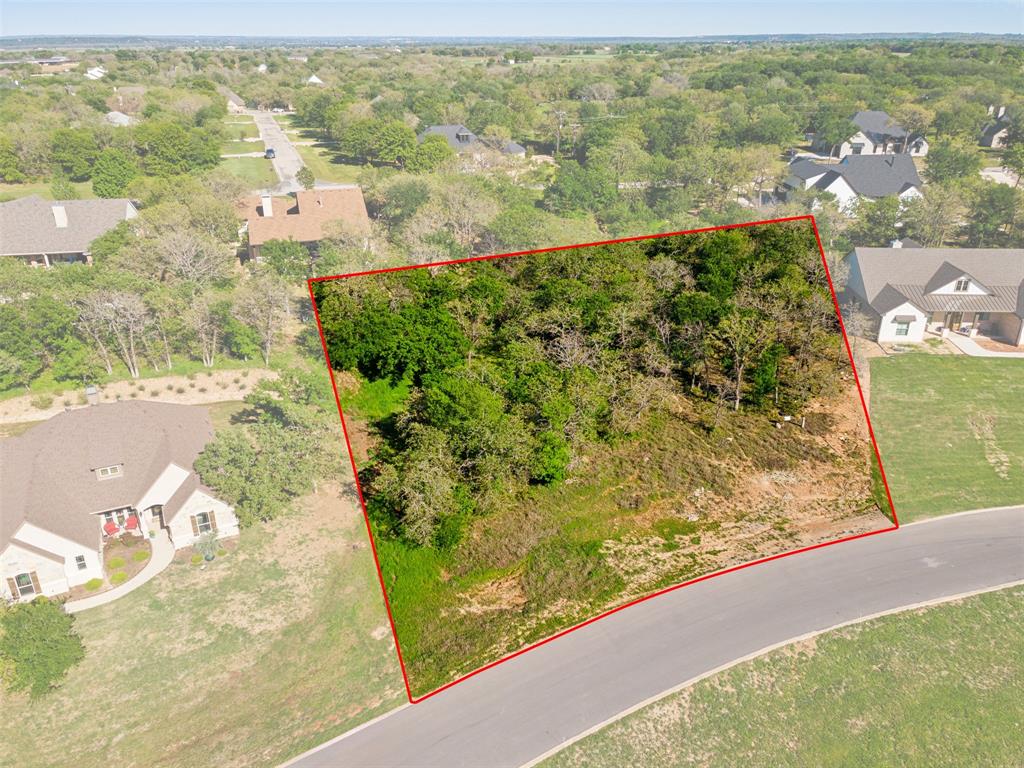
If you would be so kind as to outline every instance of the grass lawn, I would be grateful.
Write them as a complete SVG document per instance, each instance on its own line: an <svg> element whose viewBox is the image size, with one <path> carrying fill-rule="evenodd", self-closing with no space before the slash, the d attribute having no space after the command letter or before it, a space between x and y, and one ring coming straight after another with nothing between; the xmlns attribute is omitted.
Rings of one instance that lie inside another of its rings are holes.
<svg viewBox="0 0 1024 768"><path fill-rule="evenodd" d="M220 167L251 184L253 189L261 189L277 185L278 179L269 160L262 158L228 158L221 160Z"/></svg>
<svg viewBox="0 0 1024 768"><path fill-rule="evenodd" d="M1017 587L948 604L887 617L822 635L730 669L647 707L581 741L542 763L543 768L609 768L630 765L663 768L682 766L843 766L998 767L1021 766L1024 744L1024 591Z"/></svg>
<svg viewBox="0 0 1024 768"><path fill-rule="evenodd" d="M224 135L226 140L235 140L247 138L254 138L259 136L259 131L254 122L250 119L246 122L241 121L240 117L233 115L230 121L225 121L224 128Z"/></svg>
<svg viewBox="0 0 1024 768"><path fill-rule="evenodd" d="M221 147L221 154L239 154L257 152L261 153L265 151L265 144L261 141L230 141L224 143Z"/></svg>
<svg viewBox="0 0 1024 768"><path fill-rule="evenodd" d="M353 498L324 490L320 495L303 498L296 511L269 525L245 530L237 546L202 570L181 557L153 581L110 604L78 614L76 625L86 644L86 659L72 671L61 688L37 700L0 691L0 752L13 766L32 768L65 764L71 755L79 768L139 765L188 768L213 765L273 766L403 702L404 691L369 546Z"/></svg>
<svg viewBox="0 0 1024 768"><path fill-rule="evenodd" d="M305 164L313 173L316 180L335 183L357 183L359 175L363 169L363 166L344 163L336 161L332 152L328 149L305 145L300 145L296 147Z"/></svg>
<svg viewBox="0 0 1024 768"><path fill-rule="evenodd" d="M899 518L904 523L914 519L972 509L1024 503L1024 360L979 358L909 353L871 361L871 417Z"/></svg>
<svg viewBox="0 0 1024 768"><path fill-rule="evenodd" d="M38 195L44 199L49 200L54 199L50 182L35 182L31 183L0 183L0 202L16 199L33 195ZM92 181L72 182L72 186L76 191L78 199L91 199L96 197L92 190Z"/></svg>

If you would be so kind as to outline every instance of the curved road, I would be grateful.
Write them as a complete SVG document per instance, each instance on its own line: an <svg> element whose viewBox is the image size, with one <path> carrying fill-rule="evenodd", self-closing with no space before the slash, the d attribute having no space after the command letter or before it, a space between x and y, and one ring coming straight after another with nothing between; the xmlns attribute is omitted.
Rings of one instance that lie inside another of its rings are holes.
<svg viewBox="0 0 1024 768"><path fill-rule="evenodd" d="M943 518L788 557L694 584L621 611L478 675L416 705L406 707L294 761L300 768L398 768L428 766L520 766L584 731L653 696L718 667L772 645L848 621L911 604L1024 579L1024 507Z"/></svg>

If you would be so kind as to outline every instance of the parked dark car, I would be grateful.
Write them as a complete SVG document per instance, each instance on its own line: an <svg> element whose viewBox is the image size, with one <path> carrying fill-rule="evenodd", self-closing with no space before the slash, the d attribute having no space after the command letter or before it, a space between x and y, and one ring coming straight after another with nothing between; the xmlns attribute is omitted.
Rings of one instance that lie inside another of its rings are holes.
<svg viewBox="0 0 1024 768"><path fill-rule="evenodd" d="M276 155L274 148L267 148L265 151L265 158L270 159L274 159Z"/></svg>

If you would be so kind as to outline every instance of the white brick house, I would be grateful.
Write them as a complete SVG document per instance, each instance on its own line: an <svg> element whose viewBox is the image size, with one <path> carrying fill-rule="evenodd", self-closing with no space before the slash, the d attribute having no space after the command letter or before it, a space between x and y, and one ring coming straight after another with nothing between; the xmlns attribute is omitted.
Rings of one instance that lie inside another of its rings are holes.
<svg viewBox="0 0 1024 768"><path fill-rule="evenodd" d="M1013 346L1024 346L1024 249L857 248L846 257L848 275L842 301L855 303L873 321L871 336L881 342L922 342L928 332L942 337L951 334L988 337Z"/></svg>
<svg viewBox="0 0 1024 768"><path fill-rule="evenodd" d="M0 441L0 592L7 600L29 600L38 595L55 596L103 575L103 542L114 536L148 536L150 532L165 527L175 548L190 546L209 531L219 538L238 535L238 521L232 508L203 486L192 468L194 460L213 435L207 410L201 407L133 401L94 405L65 412L15 438Z"/></svg>

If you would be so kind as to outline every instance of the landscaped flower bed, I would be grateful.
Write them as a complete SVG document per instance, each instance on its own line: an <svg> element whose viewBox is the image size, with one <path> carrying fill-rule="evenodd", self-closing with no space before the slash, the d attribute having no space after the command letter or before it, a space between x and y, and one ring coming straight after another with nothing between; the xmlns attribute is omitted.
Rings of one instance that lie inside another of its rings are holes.
<svg viewBox="0 0 1024 768"><path fill-rule="evenodd" d="M73 600L102 593L127 582L139 573L145 566L151 555L151 546L148 537L125 535L107 538L104 543L104 578L91 580L85 584L74 587L70 592L69 599Z"/></svg>

